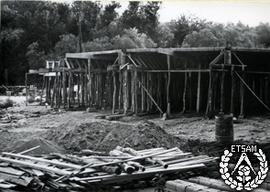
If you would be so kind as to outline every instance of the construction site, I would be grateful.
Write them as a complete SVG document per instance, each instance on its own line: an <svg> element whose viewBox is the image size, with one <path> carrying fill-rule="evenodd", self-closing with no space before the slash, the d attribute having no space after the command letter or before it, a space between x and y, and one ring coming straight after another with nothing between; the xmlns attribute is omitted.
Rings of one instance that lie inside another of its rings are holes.
<svg viewBox="0 0 270 192"><path fill-rule="evenodd" d="M270 66L268 62L270 58L270 49L226 47L201 48L146 48L74 53L66 53L65 59L58 61L47 61L43 68L32 70L25 74L25 86L11 89L5 87L9 96L1 96L0 133L0 190L13 192L14 191L150 191L183 192L207 191L212 192L242 190L241 185L237 185L233 188L222 180L219 164L225 149L230 149L230 145L237 144L256 145L265 152L264 160L270 159L270 118L269 114L270 110ZM270 178L266 175L264 182L254 191L265 192L270 190ZM3 102L6 97L13 102L9 105ZM260 164L255 164L255 170L260 169ZM235 166L233 159L229 166Z"/></svg>

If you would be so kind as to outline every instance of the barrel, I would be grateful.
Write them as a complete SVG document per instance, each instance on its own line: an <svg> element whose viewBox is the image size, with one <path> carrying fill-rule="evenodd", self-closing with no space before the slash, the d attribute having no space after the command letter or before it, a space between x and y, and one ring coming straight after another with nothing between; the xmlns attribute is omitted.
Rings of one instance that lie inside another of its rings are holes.
<svg viewBox="0 0 270 192"><path fill-rule="evenodd" d="M233 120L233 116L231 115L223 115L223 114L215 117L215 122L216 132L215 130L216 141L222 144L229 144L233 142L234 140Z"/></svg>

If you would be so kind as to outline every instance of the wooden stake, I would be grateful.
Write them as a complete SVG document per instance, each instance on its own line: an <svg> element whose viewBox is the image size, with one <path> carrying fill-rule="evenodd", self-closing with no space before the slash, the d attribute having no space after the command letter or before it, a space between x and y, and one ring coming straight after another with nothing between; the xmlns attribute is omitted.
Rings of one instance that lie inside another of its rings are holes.
<svg viewBox="0 0 270 192"><path fill-rule="evenodd" d="M136 69L135 68L134 75L134 113L137 114L138 112L138 87L137 83L138 79L138 74Z"/></svg>
<svg viewBox="0 0 270 192"><path fill-rule="evenodd" d="M201 94L200 96L201 90L201 72L198 72L198 76L197 89L197 95L196 108L196 112L199 113L200 111L200 100ZM199 69L201 69L201 64L199 64Z"/></svg>
<svg viewBox="0 0 270 192"><path fill-rule="evenodd" d="M185 113L186 109L186 97L187 85L188 73L186 72L185 71L184 82L183 97L182 98L183 104L182 109L182 113ZM186 69L186 64L185 67Z"/></svg>
<svg viewBox="0 0 270 192"><path fill-rule="evenodd" d="M235 87L236 81L235 83L234 70L234 66L232 66L231 69L231 98L230 113L233 114L234 114L234 101Z"/></svg>
<svg viewBox="0 0 270 192"><path fill-rule="evenodd" d="M264 94L266 104L269 105L270 104L269 91L269 78L267 75L265 78L265 86L264 91L265 89L265 96Z"/></svg>
<svg viewBox="0 0 270 192"><path fill-rule="evenodd" d="M210 115L211 117L210 113L212 113L212 68L210 65L209 78L208 93L208 100L205 114L208 116Z"/></svg>
<svg viewBox="0 0 270 192"><path fill-rule="evenodd" d="M244 118L244 102L245 90L243 82L240 82L240 113L239 117L242 118ZM245 81L245 73L243 68L243 72L242 76Z"/></svg>
<svg viewBox="0 0 270 192"><path fill-rule="evenodd" d="M88 104L89 108L91 106L92 96L92 85L91 70L91 58L88 58L88 80L89 78L88 83L88 96L89 94Z"/></svg>
<svg viewBox="0 0 270 192"><path fill-rule="evenodd" d="M114 71L112 72L113 76L113 98L112 111L113 115L115 113L116 103L116 95L117 91L116 78L116 72Z"/></svg>
<svg viewBox="0 0 270 192"><path fill-rule="evenodd" d="M63 97L64 109L66 107L67 101L67 89L66 84L67 86L66 81L66 72L63 72Z"/></svg>
<svg viewBox="0 0 270 192"><path fill-rule="evenodd" d="M166 96L167 94L167 116L170 116L171 111L170 100L170 90L171 78L171 74L172 73L168 72L167 87ZM170 55L167 55L167 60L168 70L172 69L171 68L171 66Z"/></svg>
<svg viewBox="0 0 270 192"><path fill-rule="evenodd" d="M145 93L143 88L141 85L141 111L144 112L145 110ZM141 81L145 86L145 74L143 71L141 74Z"/></svg>

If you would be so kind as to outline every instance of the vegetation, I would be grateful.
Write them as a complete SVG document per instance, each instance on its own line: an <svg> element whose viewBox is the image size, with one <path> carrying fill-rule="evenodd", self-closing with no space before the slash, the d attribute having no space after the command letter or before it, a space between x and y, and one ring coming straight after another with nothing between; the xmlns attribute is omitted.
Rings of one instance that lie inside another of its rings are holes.
<svg viewBox="0 0 270 192"><path fill-rule="evenodd" d="M121 5L115 1L103 6L100 2L84 1L75 1L71 4L51 2L47 1L1 1L1 21L0 50L1 54L0 77L0 84L21 84L24 80L24 73L30 68L37 69L44 66L46 59L58 59L64 56L66 52L74 52L116 49L156 47L177 47L224 46L228 40L233 46L250 47L270 47L270 25L267 23L262 23L255 27L250 27L241 23L224 25L210 22L194 17L182 15L179 19L166 23L160 23L158 14L161 4L160 2L130 2L129 5L122 15L119 15L117 10Z"/></svg>

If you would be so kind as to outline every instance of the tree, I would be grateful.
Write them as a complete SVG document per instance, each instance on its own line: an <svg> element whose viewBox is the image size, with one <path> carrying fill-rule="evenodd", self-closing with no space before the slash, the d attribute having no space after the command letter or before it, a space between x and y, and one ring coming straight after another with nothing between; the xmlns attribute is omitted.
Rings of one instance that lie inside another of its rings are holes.
<svg viewBox="0 0 270 192"><path fill-rule="evenodd" d="M186 36L183 42L183 47L219 47L220 45L220 41L215 35L208 27L207 29L203 29L197 32L198 31L195 31L190 34Z"/></svg>
<svg viewBox="0 0 270 192"><path fill-rule="evenodd" d="M174 36L173 42L173 46L180 47L182 44L185 38L188 34L190 34L195 31L198 31L204 28L207 24L205 20L202 20L196 17L181 15L181 16L178 20L174 20L169 23L169 26Z"/></svg>
<svg viewBox="0 0 270 192"><path fill-rule="evenodd" d="M64 57L66 52L67 53L77 52L78 39L75 35L71 34L67 34L65 35L61 35L60 37L60 41L57 42L55 46L54 51L55 51L53 55L55 56L53 57Z"/></svg>
<svg viewBox="0 0 270 192"><path fill-rule="evenodd" d="M86 51L92 51L109 50L113 48L112 42L111 44L109 37L105 36L103 37L94 39L93 41L89 41L84 44L85 50Z"/></svg>
<svg viewBox="0 0 270 192"><path fill-rule="evenodd" d="M132 28L137 28L140 33L144 33L150 37L153 38L157 37L156 36L156 29L159 23L158 20L158 12L160 8L160 2L152 1L154 2L148 2L144 5L138 1L130 1L129 4L128 9L124 11L123 15L122 13L121 21L123 28L127 29Z"/></svg>
<svg viewBox="0 0 270 192"><path fill-rule="evenodd" d="M71 9L73 16L74 21L77 25L78 27L77 34L75 35L79 35L79 38L81 42L92 40L95 32L95 27L96 27L101 8L101 4L97 2L87 1L74 1L72 5ZM80 32L81 30L81 34L80 36Z"/></svg>
<svg viewBox="0 0 270 192"><path fill-rule="evenodd" d="M103 11L101 13L99 17L98 24L97 28L100 29L101 29L108 26L112 22L117 18L118 14L116 11L116 9L121 7L119 3L117 2L112 2L109 4L105 5L105 7Z"/></svg>
<svg viewBox="0 0 270 192"><path fill-rule="evenodd" d="M112 41L114 50L115 49L122 49L135 48L139 48L156 47L157 46L152 39L147 36L147 35L143 33L139 33L137 29L135 28L131 29L126 29L124 30L124 34L120 36L121 35L116 36Z"/></svg>
<svg viewBox="0 0 270 192"><path fill-rule="evenodd" d="M45 66L45 55L44 51L41 51L38 42L34 42L27 47L27 51L26 56L28 60L29 65L31 69L35 69L44 68Z"/></svg>
<svg viewBox="0 0 270 192"><path fill-rule="evenodd" d="M157 34L156 38L156 42L159 48L160 47L172 47L174 36L173 32L171 30L168 25L169 24L160 24L157 28L156 32Z"/></svg>
<svg viewBox="0 0 270 192"><path fill-rule="evenodd" d="M258 44L262 45L264 47L270 47L270 27L269 23L260 23L255 29L257 37L257 40Z"/></svg>

